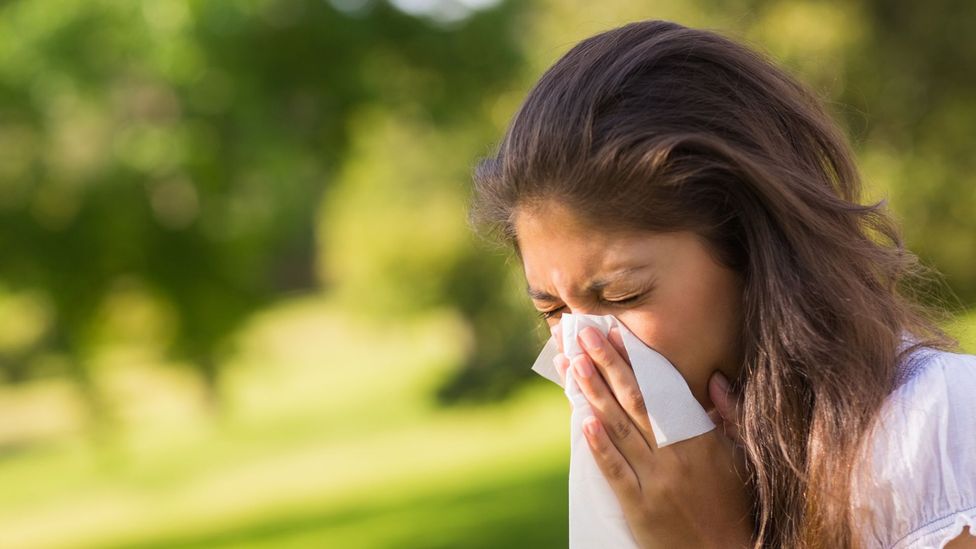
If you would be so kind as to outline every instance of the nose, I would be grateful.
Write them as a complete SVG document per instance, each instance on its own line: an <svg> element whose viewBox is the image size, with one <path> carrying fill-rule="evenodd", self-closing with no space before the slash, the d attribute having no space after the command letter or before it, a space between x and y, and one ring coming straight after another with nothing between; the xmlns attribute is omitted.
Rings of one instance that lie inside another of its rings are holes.
<svg viewBox="0 0 976 549"><path fill-rule="evenodd" d="M567 309L574 314L600 314L608 308L605 302L596 295L592 294L577 294L573 296L567 296L563 299Z"/></svg>

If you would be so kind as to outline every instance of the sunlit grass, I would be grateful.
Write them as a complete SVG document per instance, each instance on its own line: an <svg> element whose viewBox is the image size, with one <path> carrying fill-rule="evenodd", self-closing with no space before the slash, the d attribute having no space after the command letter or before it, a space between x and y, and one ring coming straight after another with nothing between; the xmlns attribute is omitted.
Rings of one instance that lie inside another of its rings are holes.
<svg viewBox="0 0 976 549"><path fill-rule="evenodd" d="M316 546L375 547L432 546L459 533L498 530L512 536L512 520L530 525L541 519L540 531L527 539L564 541L566 442L567 403L557 388L540 379L504 405L446 410L436 407L429 396L438 380L456 365L467 342L462 323L450 313L433 313L411 320L385 323L354 318L314 299L283 306L258 318L242 337L225 382L225 415L221 418L175 414L172 423L146 413L124 420L98 445L77 437L4 457L0 468L0 547L61 547L158 544L229 543L238 546L245 539L276 546L291 540ZM149 367L125 374L146 376L145 381L128 380L125 387L152 389L155 375ZM272 540L280 529L283 540Z"/></svg>

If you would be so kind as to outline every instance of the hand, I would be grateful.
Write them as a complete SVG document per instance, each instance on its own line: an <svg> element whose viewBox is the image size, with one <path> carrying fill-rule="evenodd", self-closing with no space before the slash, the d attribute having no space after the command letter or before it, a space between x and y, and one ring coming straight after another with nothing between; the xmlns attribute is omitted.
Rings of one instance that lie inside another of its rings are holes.
<svg viewBox="0 0 976 549"><path fill-rule="evenodd" d="M584 432L597 463L620 502L627 522L638 544L644 548L687 547L751 547L753 530L743 454L735 437L735 399L720 373L713 375L708 388L717 408L710 414L718 428L702 435L660 448L656 444L642 396L629 363L619 331L614 327L607 338L591 326L582 330L579 339L584 352L571 361L563 354L557 325L553 326L553 335L561 351L555 359L556 370L565 381L566 370L571 367L583 393L596 415L584 422Z"/></svg>

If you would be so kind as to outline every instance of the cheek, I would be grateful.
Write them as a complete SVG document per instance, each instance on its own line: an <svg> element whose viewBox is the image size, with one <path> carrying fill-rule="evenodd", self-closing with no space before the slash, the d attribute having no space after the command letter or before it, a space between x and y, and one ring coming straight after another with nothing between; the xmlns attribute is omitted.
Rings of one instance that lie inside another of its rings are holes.
<svg viewBox="0 0 976 549"><path fill-rule="evenodd" d="M714 370L720 366L730 351L730 313L728 305L719 302L712 293L689 287L666 296L660 295L656 301L641 309L620 317L639 339L665 356L679 371L688 383L693 394L700 403L707 408L712 404L707 395L707 382Z"/></svg>
<svg viewBox="0 0 976 549"><path fill-rule="evenodd" d="M694 343L692 320L686 311L670 309L658 304L642 310L620 315L621 319L641 341L667 358L689 382L697 377L696 372L699 368L695 365L698 361Z"/></svg>
<svg viewBox="0 0 976 549"><path fill-rule="evenodd" d="M713 321L705 297L689 288L676 288L675 291L661 292L647 305L634 311L629 321L626 314L620 317L644 343L656 349L675 363L686 362L699 353L703 345L708 346Z"/></svg>

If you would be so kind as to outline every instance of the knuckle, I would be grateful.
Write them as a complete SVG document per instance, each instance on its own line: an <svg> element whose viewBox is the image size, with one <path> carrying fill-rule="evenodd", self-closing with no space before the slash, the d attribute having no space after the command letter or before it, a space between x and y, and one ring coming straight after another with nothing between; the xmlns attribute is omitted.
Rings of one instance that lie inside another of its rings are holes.
<svg viewBox="0 0 976 549"><path fill-rule="evenodd" d="M635 413L642 416L647 414L646 404L642 392L636 387L631 387L625 394L625 401L630 410Z"/></svg>
<svg viewBox="0 0 976 549"><path fill-rule="evenodd" d="M608 478L617 481L622 481L627 478L626 471L626 467L621 460L615 460L608 463L606 467L606 473Z"/></svg>
<svg viewBox="0 0 976 549"><path fill-rule="evenodd" d="M605 346L600 346L600 347L593 349L588 350L589 355L590 355L594 362L603 365L607 364L607 359L608 355Z"/></svg>
<svg viewBox="0 0 976 549"><path fill-rule="evenodd" d="M632 432L632 425L628 419L623 418L613 421L613 431L616 437L621 440L627 438Z"/></svg>

